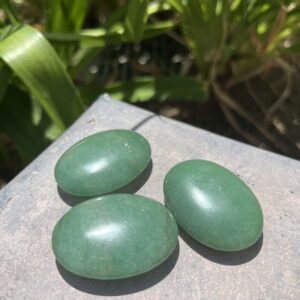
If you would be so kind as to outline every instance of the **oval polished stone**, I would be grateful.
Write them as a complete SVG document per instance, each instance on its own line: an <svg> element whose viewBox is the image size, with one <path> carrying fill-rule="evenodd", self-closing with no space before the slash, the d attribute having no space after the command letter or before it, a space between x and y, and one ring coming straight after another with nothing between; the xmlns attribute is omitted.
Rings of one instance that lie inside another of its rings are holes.
<svg viewBox="0 0 300 300"><path fill-rule="evenodd" d="M57 260L64 268L80 276L97 279L119 279L134 276L148 271L159 265L172 253L176 246L178 237L177 225L171 213L161 204L155 201L141 196L125 194L115 194L101 197L86 201L74 207L62 217L55 227L52 238L52 247Z"/></svg>
<svg viewBox="0 0 300 300"><path fill-rule="evenodd" d="M257 241L261 235L263 226L263 214L260 206L255 196L245 183L233 173L217 164L203 160L190 160L178 164L169 171L164 181L164 192L166 204L174 216L178 224L192 237L198 241L214 249L226 251L236 251L244 249L248 247Z"/></svg>
<svg viewBox="0 0 300 300"><path fill-rule="evenodd" d="M58 186L67 193L77 196L96 196L106 194L114 191L126 185L140 175L150 162L151 156L151 151L150 146L146 139L141 135L133 131L119 129L115 130L106 131L94 134L83 139L75 144L64 153L58 161L55 168L55 176Z"/></svg>

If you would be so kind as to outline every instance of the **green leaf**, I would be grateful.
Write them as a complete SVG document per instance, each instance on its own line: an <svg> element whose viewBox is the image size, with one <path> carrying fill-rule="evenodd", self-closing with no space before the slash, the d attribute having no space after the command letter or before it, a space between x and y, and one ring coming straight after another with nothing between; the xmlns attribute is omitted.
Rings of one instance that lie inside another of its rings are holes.
<svg viewBox="0 0 300 300"><path fill-rule="evenodd" d="M2 99L5 93L7 86L9 82L11 73L8 67L0 60L0 104L1 104Z"/></svg>
<svg viewBox="0 0 300 300"><path fill-rule="evenodd" d="M177 24L176 22L172 20L167 20L169 21L165 21L157 22L153 24L146 25L145 28L143 35L143 38L144 40L152 38L163 34L173 29L177 26Z"/></svg>
<svg viewBox="0 0 300 300"><path fill-rule="evenodd" d="M5 39L0 42L0 57L14 72L23 82L33 96L40 104L49 115L53 121L59 128L63 129L72 124L82 112L84 108L78 93L73 84L62 63L49 43L44 39L43 35L31 27L26 26L14 32Z"/></svg>
<svg viewBox="0 0 300 300"><path fill-rule="evenodd" d="M51 0L50 16L46 26L46 32L59 33L78 33L82 27L85 18L91 4L91 0L86 0L82 1L76 0ZM74 49L73 45L54 44L55 49L64 62L68 63L72 54Z"/></svg>
<svg viewBox="0 0 300 300"><path fill-rule="evenodd" d="M147 21L147 16L148 18L147 12L148 0L129 0L127 8L127 14L125 20L126 34L128 38L137 43L138 42L142 39L144 28Z"/></svg>
<svg viewBox="0 0 300 300"><path fill-rule="evenodd" d="M171 5L167 2L163 1L164 2L153 2L151 1L148 6L147 9L147 13L149 16L153 14L155 14L159 12L168 11L172 10L172 9Z"/></svg>
<svg viewBox="0 0 300 300"><path fill-rule="evenodd" d="M169 3L179 11L182 31L187 42L187 44L194 57L197 64L204 78L208 78L210 73L211 67L215 59L222 60L219 56L219 52L223 52L220 48L224 39L226 42L226 26L230 26L227 22L230 1L212 0L193 0L183 1L169 0Z"/></svg>
<svg viewBox="0 0 300 300"><path fill-rule="evenodd" d="M201 82L192 78L176 76L172 76L168 77L160 77L156 78L152 77L139 77L129 81L114 83L106 87L97 86L93 85L80 87L80 91L85 103L89 104L93 102L100 94L107 93L115 99L133 103L138 102L145 102L153 99L165 101L169 100L176 101L205 101L208 97L208 90L204 83Z"/></svg>
<svg viewBox="0 0 300 300"><path fill-rule="evenodd" d="M110 94L113 98L134 103L147 101L151 99L181 101L185 100L196 101L203 101L208 99L208 91L205 85L199 81L191 78L175 76L171 76L169 77L160 77L156 78L150 77L141 77L125 82L115 83L101 91Z"/></svg>
<svg viewBox="0 0 300 300"><path fill-rule="evenodd" d="M181 0L167 0L170 4L172 6L178 11L181 12L183 8L183 5Z"/></svg>
<svg viewBox="0 0 300 300"><path fill-rule="evenodd" d="M78 32L81 28L86 15L90 6L91 2L90 0L81 1L75 0L51 0L51 7L50 11L51 13L48 21L46 25L46 30L50 32Z"/></svg>
<svg viewBox="0 0 300 300"><path fill-rule="evenodd" d="M124 34L124 28L120 24L115 31L110 31L104 28L90 29L83 30L80 34L48 33L44 35L52 42L52 41L64 43L68 43L79 44L80 47L85 48L99 48L99 50L107 46L112 45L120 44L121 43L132 42L132 39L125 35ZM164 33L172 29L177 25L175 21L169 20L171 21L164 21L153 24L146 25L143 34L143 39L149 39L155 37Z"/></svg>
<svg viewBox="0 0 300 300"><path fill-rule="evenodd" d="M111 32L103 28L97 29L90 29L82 31L81 34L69 33L48 33L44 35L52 42L58 42L63 44L70 43L74 45L80 45L80 47L88 48L93 47L102 48L108 45L111 45L121 43L122 36L122 32Z"/></svg>
<svg viewBox="0 0 300 300"><path fill-rule="evenodd" d="M39 127L34 125L32 122L31 100L29 96L15 87L10 86L5 95L3 102L0 106L0 132L5 134L10 137L15 144L20 153L24 163L28 163L38 155L49 143L44 137L44 131Z"/></svg>
<svg viewBox="0 0 300 300"><path fill-rule="evenodd" d="M1 0L0 3L0 9L1 7L4 11L7 17L12 24L16 25L21 23L19 18L17 14L15 9L10 0Z"/></svg>
<svg viewBox="0 0 300 300"><path fill-rule="evenodd" d="M21 28L23 26L20 24L16 25L8 25L0 29L0 41L1 41L11 34L15 31Z"/></svg>
<svg viewBox="0 0 300 300"><path fill-rule="evenodd" d="M43 112L42 108L38 102L39 101L36 101L32 100L32 122L34 125L38 125L41 121L42 120Z"/></svg>
<svg viewBox="0 0 300 300"><path fill-rule="evenodd" d="M60 129L56 126L54 125L56 124L53 124L49 126L45 132L45 137L49 140L53 141L58 138L61 134L62 133Z"/></svg>
<svg viewBox="0 0 300 300"><path fill-rule="evenodd" d="M121 7L118 7L120 8L114 10L107 18L106 23L105 21L104 27L108 29L117 24L123 21L126 15L127 11L127 6L125 5Z"/></svg>

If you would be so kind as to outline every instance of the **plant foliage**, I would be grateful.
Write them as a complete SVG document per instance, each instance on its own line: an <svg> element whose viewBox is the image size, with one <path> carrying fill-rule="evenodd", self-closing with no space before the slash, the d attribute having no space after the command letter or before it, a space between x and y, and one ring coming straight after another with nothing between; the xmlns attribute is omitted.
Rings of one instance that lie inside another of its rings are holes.
<svg viewBox="0 0 300 300"><path fill-rule="evenodd" d="M26 163L36 156L49 142L69 126L85 109L83 102L90 104L100 92L108 92L119 99L130 102L147 101L154 98L162 101L171 100L208 100L209 90L215 95L224 113L235 129L253 143L258 143L240 128L238 118L244 119L270 141L286 152L285 146L269 132L265 124L252 117L242 104L230 95L230 88L237 82L245 82L254 74L258 74L269 66L279 66L285 75L286 83L282 96L270 107L263 110L265 121L270 125L277 110L287 98L290 92L289 81L293 67L285 57L299 55L300 27L300 4L298 0L276 0L272 1L244 0L129 0L125 1L23 0L0 0L0 11L5 17L0 19L0 162L7 162L10 153L17 151L22 161ZM192 58L193 71L171 76L163 74L146 74L147 76L130 77L123 81L119 79L91 85L88 79L81 75L102 52L111 47L131 44L138 45L146 40L162 35L168 35L186 48Z"/></svg>

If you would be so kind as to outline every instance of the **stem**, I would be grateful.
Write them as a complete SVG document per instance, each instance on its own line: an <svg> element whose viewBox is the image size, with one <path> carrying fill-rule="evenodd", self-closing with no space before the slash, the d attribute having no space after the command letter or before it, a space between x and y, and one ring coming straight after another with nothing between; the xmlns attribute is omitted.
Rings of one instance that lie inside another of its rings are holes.
<svg viewBox="0 0 300 300"><path fill-rule="evenodd" d="M233 128L242 136L254 145L258 146L259 148L260 144L260 141L253 135L249 133L242 129L235 117L233 113L225 105L221 103L219 103L222 110L226 118Z"/></svg>
<svg viewBox="0 0 300 300"><path fill-rule="evenodd" d="M286 79L286 84L284 89L281 95L280 96L271 107L270 107L266 113L265 117L265 121L271 121L272 118L274 114L285 102L291 94L292 80L292 78L290 68L288 64L281 59L277 59L277 64L285 71Z"/></svg>
<svg viewBox="0 0 300 300"><path fill-rule="evenodd" d="M273 40L278 34L279 33L286 18L287 12L286 8L282 6L281 8L280 8L275 20L270 33L265 44L264 44L260 50L260 52L265 52L270 44L271 44Z"/></svg>
<svg viewBox="0 0 300 300"><path fill-rule="evenodd" d="M222 29L223 31L222 36L219 47L216 50L215 54L213 58L212 65L210 69L209 78L209 83L215 82L214 81L217 76L217 65L220 60L220 59L222 56L228 34L228 19L227 21L228 14L228 10L229 8L230 7L226 6L225 10L222 16ZM223 3L227 3L227 6L228 4L226 1Z"/></svg>
<svg viewBox="0 0 300 300"><path fill-rule="evenodd" d="M219 101L229 109L235 112L247 121L261 133L264 137L270 141L276 146L284 153L288 153L288 148L282 143L280 141L277 137L272 134L265 129L264 126L259 123L242 107L228 94L223 90L222 89L217 82L218 81L214 81L213 83L212 81L212 88L215 95ZM244 137L248 139L246 136Z"/></svg>

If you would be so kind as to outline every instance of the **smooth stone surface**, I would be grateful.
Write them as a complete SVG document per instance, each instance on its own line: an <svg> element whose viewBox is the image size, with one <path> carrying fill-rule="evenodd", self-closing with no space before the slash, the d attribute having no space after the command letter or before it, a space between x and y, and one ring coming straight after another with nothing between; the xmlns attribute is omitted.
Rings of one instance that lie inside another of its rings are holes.
<svg viewBox="0 0 300 300"><path fill-rule="evenodd" d="M126 185L139 176L149 163L151 158L151 149L149 144L143 136L133 131L118 129L97 133L89 136L76 143L63 154L58 161L55 167L55 176L57 183L61 189L70 194L78 196L96 196L106 194L114 191Z"/></svg>
<svg viewBox="0 0 300 300"><path fill-rule="evenodd" d="M166 204L173 214L179 225L192 237L198 241L214 249L226 251L236 251L244 249L256 242L262 234L263 222L263 215L262 210L255 196L245 183L233 173L217 164L203 160L190 160L178 164L169 171L164 182L164 192Z"/></svg>
<svg viewBox="0 0 300 300"><path fill-rule="evenodd" d="M160 203L145 197L125 194L110 195L89 200L74 207L62 217L55 227L52 238L52 247L57 260L64 268L80 276L98 279L119 279L134 276L149 271L163 262L172 253L176 246L178 237L177 225L171 213Z"/></svg>

